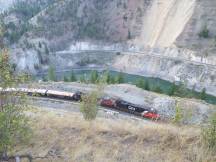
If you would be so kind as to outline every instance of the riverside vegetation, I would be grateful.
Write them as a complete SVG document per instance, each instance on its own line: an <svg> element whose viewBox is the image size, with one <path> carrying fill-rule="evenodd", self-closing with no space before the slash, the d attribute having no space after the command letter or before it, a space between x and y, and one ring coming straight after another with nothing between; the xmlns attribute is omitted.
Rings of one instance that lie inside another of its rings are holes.
<svg viewBox="0 0 216 162"><path fill-rule="evenodd" d="M216 97L206 94L206 91L204 87L201 92L196 92L193 87L190 91L190 89L186 88L185 84L181 83L172 83L158 79L159 78L147 78L139 76L133 76L133 79L128 79L128 78L132 77L127 74L120 72L115 72L115 73L108 71L99 72L95 70L93 70L80 75L77 74L73 71L72 70L68 76L68 74L63 76L63 81L68 82L76 82L76 81L84 83L89 83L96 84L99 79L103 76L107 79L104 81L108 84L115 84L128 83L136 85L136 86L145 90L154 92L164 94L171 96L174 96L186 98L194 98L203 100L211 104L216 104ZM48 76L43 76L43 81L53 81L62 80L58 78L55 72L55 69L51 66L48 71Z"/></svg>

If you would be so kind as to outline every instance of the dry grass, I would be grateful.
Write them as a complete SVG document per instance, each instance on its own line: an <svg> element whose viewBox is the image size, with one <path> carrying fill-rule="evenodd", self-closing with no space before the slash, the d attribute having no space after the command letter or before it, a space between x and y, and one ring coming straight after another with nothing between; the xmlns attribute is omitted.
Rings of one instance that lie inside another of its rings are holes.
<svg viewBox="0 0 216 162"><path fill-rule="evenodd" d="M200 129L191 127L176 127L172 125L154 124L146 124L142 122L136 122L132 120L120 120L104 119L100 118L91 123L85 122L78 113L61 113L42 111L34 111L33 117L35 133L29 145L27 146L21 146L17 147L17 150L23 150L18 153L30 153L34 156L46 156L49 158L36 160L36 162L83 162L153 162L212 162L216 161L216 157L204 150L200 143L199 137L200 133Z"/></svg>

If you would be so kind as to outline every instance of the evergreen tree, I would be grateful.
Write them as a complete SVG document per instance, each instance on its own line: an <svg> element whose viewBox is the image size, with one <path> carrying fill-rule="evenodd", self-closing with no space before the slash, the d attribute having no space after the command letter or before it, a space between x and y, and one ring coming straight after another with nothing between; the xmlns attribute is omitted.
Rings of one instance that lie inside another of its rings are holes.
<svg viewBox="0 0 216 162"><path fill-rule="evenodd" d="M69 80L67 76L65 74L64 76L64 82L69 82Z"/></svg>
<svg viewBox="0 0 216 162"><path fill-rule="evenodd" d="M110 75L110 79L109 84L115 84L116 82L115 77Z"/></svg>
<svg viewBox="0 0 216 162"><path fill-rule="evenodd" d="M150 90L149 82L147 81L146 80L145 87L144 89L148 91Z"/></svg>
<svg viewBox="0 0 216 162"><path fill-rule="evenodd" d="M73 71L72 71L70 75L70 81L72 82L76 82L77 80L76 76Z"/></svg>
<svg viewBox="0 0 216 162"><path fill-rule="evenodd" d="M103 76L105 80L106 83L110 84L110 82L111 76L109 71L105 71L107 72L104 72Z"/></svg>
<svg viewBox="0 0 216 162"><path fill-rule="evenodd" d="M97 82L99 78L98 72L95 70L94 69L91 73L90 79L91 83L97 83Z"/></svg>
<svg viewBox="0 0 216 162"><path fill-rule="evenodd" d="M204 100L206 99L206 90L207 89L203 88L201 93L200 96L201 99Z"/></svg>
<svg viewBox="0 0 216 162"><path fill-rule="evenodd" d="M52 66L50 66L48 70L48 80L51 81L56 81L55 68Z"/></svg>
<svg viewBox="0 0 216 162"><path fill-rule="evenodd" d="M120 72L120 74L119 72L116 78L116 81L115 82L119 84L124 83L124 74Z"/></svg>
<svg viewBox="0 0 216 162"><path fill-rule="evenodd" d="M163 92L161 88L158 86L157 85L154 89L154 92L161 93Z"/></svg>
<svg viewBox="0 0 216 162"><path fill-rule="evenodd" d="M82 83L86 83L86 80L84 75L81 75L80 78L80 82Z"/></svg>
<svg viewBox="0 0 216 162"><path fill-rule="evenodd" d="M171 87L169 88L168 93L169 96L173 96L175 93L177 88L175 84L176 83L172 83Z"/></svg>
<svg viewBox="0 0 216 162"><path fill-rule="evenodd" d="M136 86L140 88L145 89L145 81L144 80L140 78L140 79L137 80L136 85Z"/></svg>

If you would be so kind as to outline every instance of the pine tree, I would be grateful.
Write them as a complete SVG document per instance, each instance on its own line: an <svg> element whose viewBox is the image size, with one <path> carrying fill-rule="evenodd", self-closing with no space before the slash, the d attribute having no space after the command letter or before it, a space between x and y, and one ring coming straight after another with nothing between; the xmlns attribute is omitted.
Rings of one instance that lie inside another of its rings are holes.
<svg viewBox="0 0 216 162"><path fill-rule="evenodd" d="M157 85L154 89L154 92L161 93L163 92L161 88L158 86Z"/></svg>
<svg viewBox="0 0 216 162"><path fill-rule="evenodd" d="M52 81L56 81L56 79L55 70L53 66L50 66L48 70L48 80Z"/></svg>
<svg viewBox="0 0 216 162"><path fill-rule="evenodd" d="M81 75L80 78L80 82L82 83L86 83L86 80L84 75Z"/></svg>
<svg viewBox="0 0 216 162"><path fill-rule="evenodd" d="M168 92L168 95L171 96L175 94L177 87L174 82L173 84L172 82L172 84Z"/></svg>
<svg viewBox="0 0 216 162"><path fill-rule="evenodd" d="M64 78L64 82L69 82L69 80L67 76L65 74Z"/></svg>
<svg viewBox="0 0 216 162"><path fill-rule="evenodd" d="M124 74L120 72L120 74L119 72L116 78L116 81L115 82L119 84L124 83Z"/></svg>
<svg viewBox="0 0 216 162"><path fill-rule="evenodd" d="M91 83L97 83L97 82L99 78L98 72L95 70L94 69L91 73L90 79Z"/></svg>
<svg viewBox="0 0 216 162"><path fill-rule="evenodd" d="M207 89L203 88L201 93L200 96L201 99L204 100L206 99L206 90Z"/></svg>
<svg viewBox="0 0 216 162"><path fill-rule="evenodd" d="M73 71L72 71L70 75L70 82L76 82L77 80L76 76Z"/></svg>
<svg viewBox="0 0 216 162"><path fill-rule="evenodd" d="M149 82L147 81L146 80L145 87L144 89L148 91L150 90Z"/></svg>
<svg viewBox="0 0 216 162"><path fill-rule="evenodd" d="M145 89L145 81L144 80L140 78L140 79L137 80L136 86L140 88Z"/></svg>

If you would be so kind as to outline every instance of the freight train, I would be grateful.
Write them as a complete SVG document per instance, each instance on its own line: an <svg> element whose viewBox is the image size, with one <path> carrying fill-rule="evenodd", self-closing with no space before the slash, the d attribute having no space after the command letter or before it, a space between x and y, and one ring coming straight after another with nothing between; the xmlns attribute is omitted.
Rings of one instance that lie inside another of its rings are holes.
<svg viewBox="0 0 216 162"><path fill-rule="evenodd" d="M129 102L125 101L121 99L118 99L107 97L101 99L100 104L101 106L110 108L115 109L139 116L141 116L145 118L154 119L156 120L160 118L160 116L155 109L151 108L147 106L144 106L133 104Z"/></svg>
<svg viewBox="0 0 216 162"><path fill-rule="evenodd" d="M160 118L160 116L155 109L151 108L147 106L143 106L130 103L121 99L108 97L103 97L99 99L99 105L103 107L114 109L121 111L127 112L135 115L144 117L145 118L152 119L156 120ZM74 101L78 102L82 100L82 96L86 94L79 91L78 91L74 93L68 92L59 91L43 89L22 88L9 88L2 90L0 87L0 92L3 93L11 93L18 94L20 93L25 94L31 96L45 97L52 98L61 99L65 100Z"/></svg>

